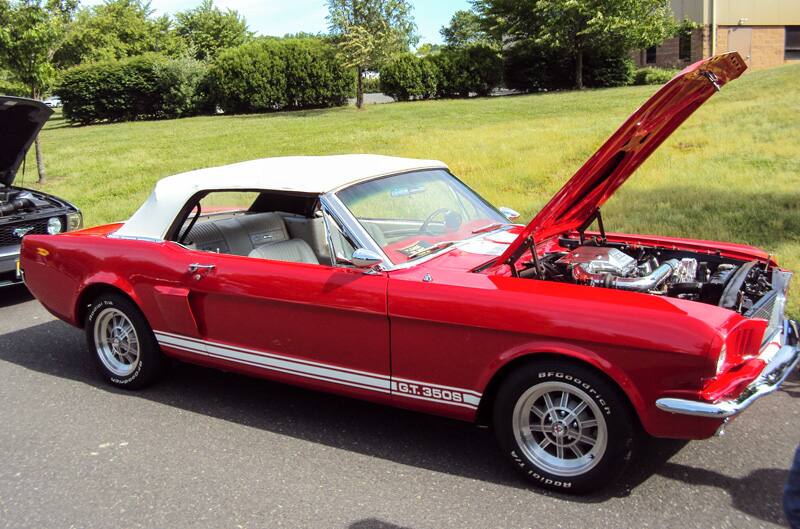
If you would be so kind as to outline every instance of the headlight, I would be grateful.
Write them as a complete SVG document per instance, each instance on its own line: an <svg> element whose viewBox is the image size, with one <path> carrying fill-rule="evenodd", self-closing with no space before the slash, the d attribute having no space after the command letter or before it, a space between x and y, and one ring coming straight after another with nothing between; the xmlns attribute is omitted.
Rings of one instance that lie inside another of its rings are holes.
<svg viewBox="0 0 800 529"><path fill-rule="evenodd" d="M79 212L67 213L67 231L72 231L80 229L83 227L83 221L82 214Z"/></svg>
<svg viewBox="0 0 800 529"><path fill-rule="evenodd" d="M51 235L55 235L61 233L63 228L62 222L58 217L53 217L48 220L47 227L47 233Z"/></svg>
<svg viewBox="0 0 800 529"><path fill-rule="evenodd" d="M724 365L726 361L726 353L727 353L725 344L723 346L720 352L717 364L717 374L719 374L724 366Z"/></svg>

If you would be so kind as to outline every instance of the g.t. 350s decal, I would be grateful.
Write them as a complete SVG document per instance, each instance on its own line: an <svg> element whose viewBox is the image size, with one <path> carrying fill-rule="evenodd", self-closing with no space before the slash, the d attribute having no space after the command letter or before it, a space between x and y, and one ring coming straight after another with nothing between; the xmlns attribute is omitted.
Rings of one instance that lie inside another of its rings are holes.
<svg viewBox="0 0 800 529"><path fill-rule="evenodd" d="M472 409L477 409L482 394L466 389L439 385L413 380L394 378L389 376L284 356L266 352L159 331L154 332L160 346L194 354L211 357L305 378L309 378L381 393L391 394L399 397L424 400Z"/></svg>

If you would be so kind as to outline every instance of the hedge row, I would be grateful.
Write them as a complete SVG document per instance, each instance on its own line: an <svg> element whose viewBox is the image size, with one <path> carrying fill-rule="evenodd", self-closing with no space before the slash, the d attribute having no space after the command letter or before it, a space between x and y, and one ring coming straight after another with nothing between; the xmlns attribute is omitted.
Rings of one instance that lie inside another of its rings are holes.
<svg viewBox="0 0 800 529"><path fill-rule="evenodd" d="M547 90L569 89L575 85L575 59L568 55L547 48L530 41L516 44L505 51L505 80L508 88L528 92ZM610 53L598 51L589 51L583 58L583 82L585 87L600 87L623 86L631 84L635 68L626 53Z"/></svg>
<svg viewBox="0 0 800 529"><path fill-rule="evenodd" d="M310 39L264 39L222 52L210 66L193 59L169 59L154 53L121 60L105 61L77 66L65 72L57 92L63 101L65 119L82 124L104 121L123 121L181 117L203 113L213 113L217 108L234 113L262 112L279 110L330 107L344 104L354 90L354 71L343 64L330 44Z"/></svg>
<svg viewBox="0 0 800 529"><path fill-rule="evenodd" d="M679 73L679 69L669 69L649 67L645 67L637 70L634 75L633 84L636 85L662 85L668 82Z"/></svg>
<svg viewBox="0 0 800 529"><path fill-rule="evenodd" d="M421 58L409 53L398 55L388 62L381 71L380 84L382 92L398 100L425 99L436 97L468 97L473 93L484 97L501 84L503 76L502 60L496 52L487 46L477 45L465 48L446 48L439 53Z"/></svg>
<svg viewBox="0 0 800 529"><path fill-rule="evenodd" d="M344 104L353 92L355 80L354 70L345 66L331 45L314 39L271 39L261 40L222 52L217 58L209 71L208 86L210 101L227 112L242 113L338 106Z"/></svg>
<svg viewBox="0 0 800 529"><path fill-rule="evenodd" d="M570 88L574 86L575 62L571 57L552 51L533 42L521 42L507 48L502 52L502 56L490 47L478 45L465 48L446 48L437 54L419 58L410 54L405 54L395 57L381 72L381 90L398 100L423 99L434 97L466 97L473 94L484 96L502 84L507 88L525 92ZM666 82L674 74L648 69L644 76L636 71L632 62L625 53L603 53L593 52L586 55L583 62L584 86L591 87L625 86L646 78L648 84L664 77Z"/></svg>
<svg viewBox="0 0 800 529"><path fill-rule="evenodd" d="M205 98L202 94L200 88L206 72L205 64L192 59L173 60L156 54L146 54L122 60L105 61L78 66L66 71L56 92L62 100L64 117L69 121L84 124L102 121L127 121L141 119L175 118L199 113L204 107Z"/></svg>

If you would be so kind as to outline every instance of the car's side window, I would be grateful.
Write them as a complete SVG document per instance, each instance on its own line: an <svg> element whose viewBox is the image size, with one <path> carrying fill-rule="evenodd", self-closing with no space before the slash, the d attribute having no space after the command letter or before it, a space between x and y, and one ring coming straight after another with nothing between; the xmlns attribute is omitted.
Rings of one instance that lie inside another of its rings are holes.
<svg viewBox="0 0 800 529"><path fill-rule="evenodd" d="M174 240L192 250L242 256L257 259L314 264L325 266L348 266L354 250L351 240L333 217L323 214L316 196L283 195L269 191L239 192L218 191L207 194L199 199L183 221Z"/></svg>

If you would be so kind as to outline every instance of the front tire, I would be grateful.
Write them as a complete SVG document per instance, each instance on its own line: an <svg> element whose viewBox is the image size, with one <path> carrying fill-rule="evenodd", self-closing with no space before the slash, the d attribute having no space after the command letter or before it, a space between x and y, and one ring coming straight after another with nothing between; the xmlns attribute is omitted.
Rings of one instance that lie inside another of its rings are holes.
<svg viewBox="0 0 800 529"><path fill-rule="evenodd" d="M625 468L632 455L637 429L626 402L615 387L589 368L568 362L543 361L527 365L510 375L499 391L494 408L494 428L500 446L511 458L514 464L535 484L546 489L575 494L586 494L602 488L614 480Z"/></svg>
<svg viewBox="0 0 800 529"><path fill-rule="evenodd" d="M89 307L85 329L90 355L95 366L102 377L114 386L127 389L140 389L154 382L162 373L166 362L151 329L144 316L136 305L124 296L114 293L101 294Z"/></svg>

